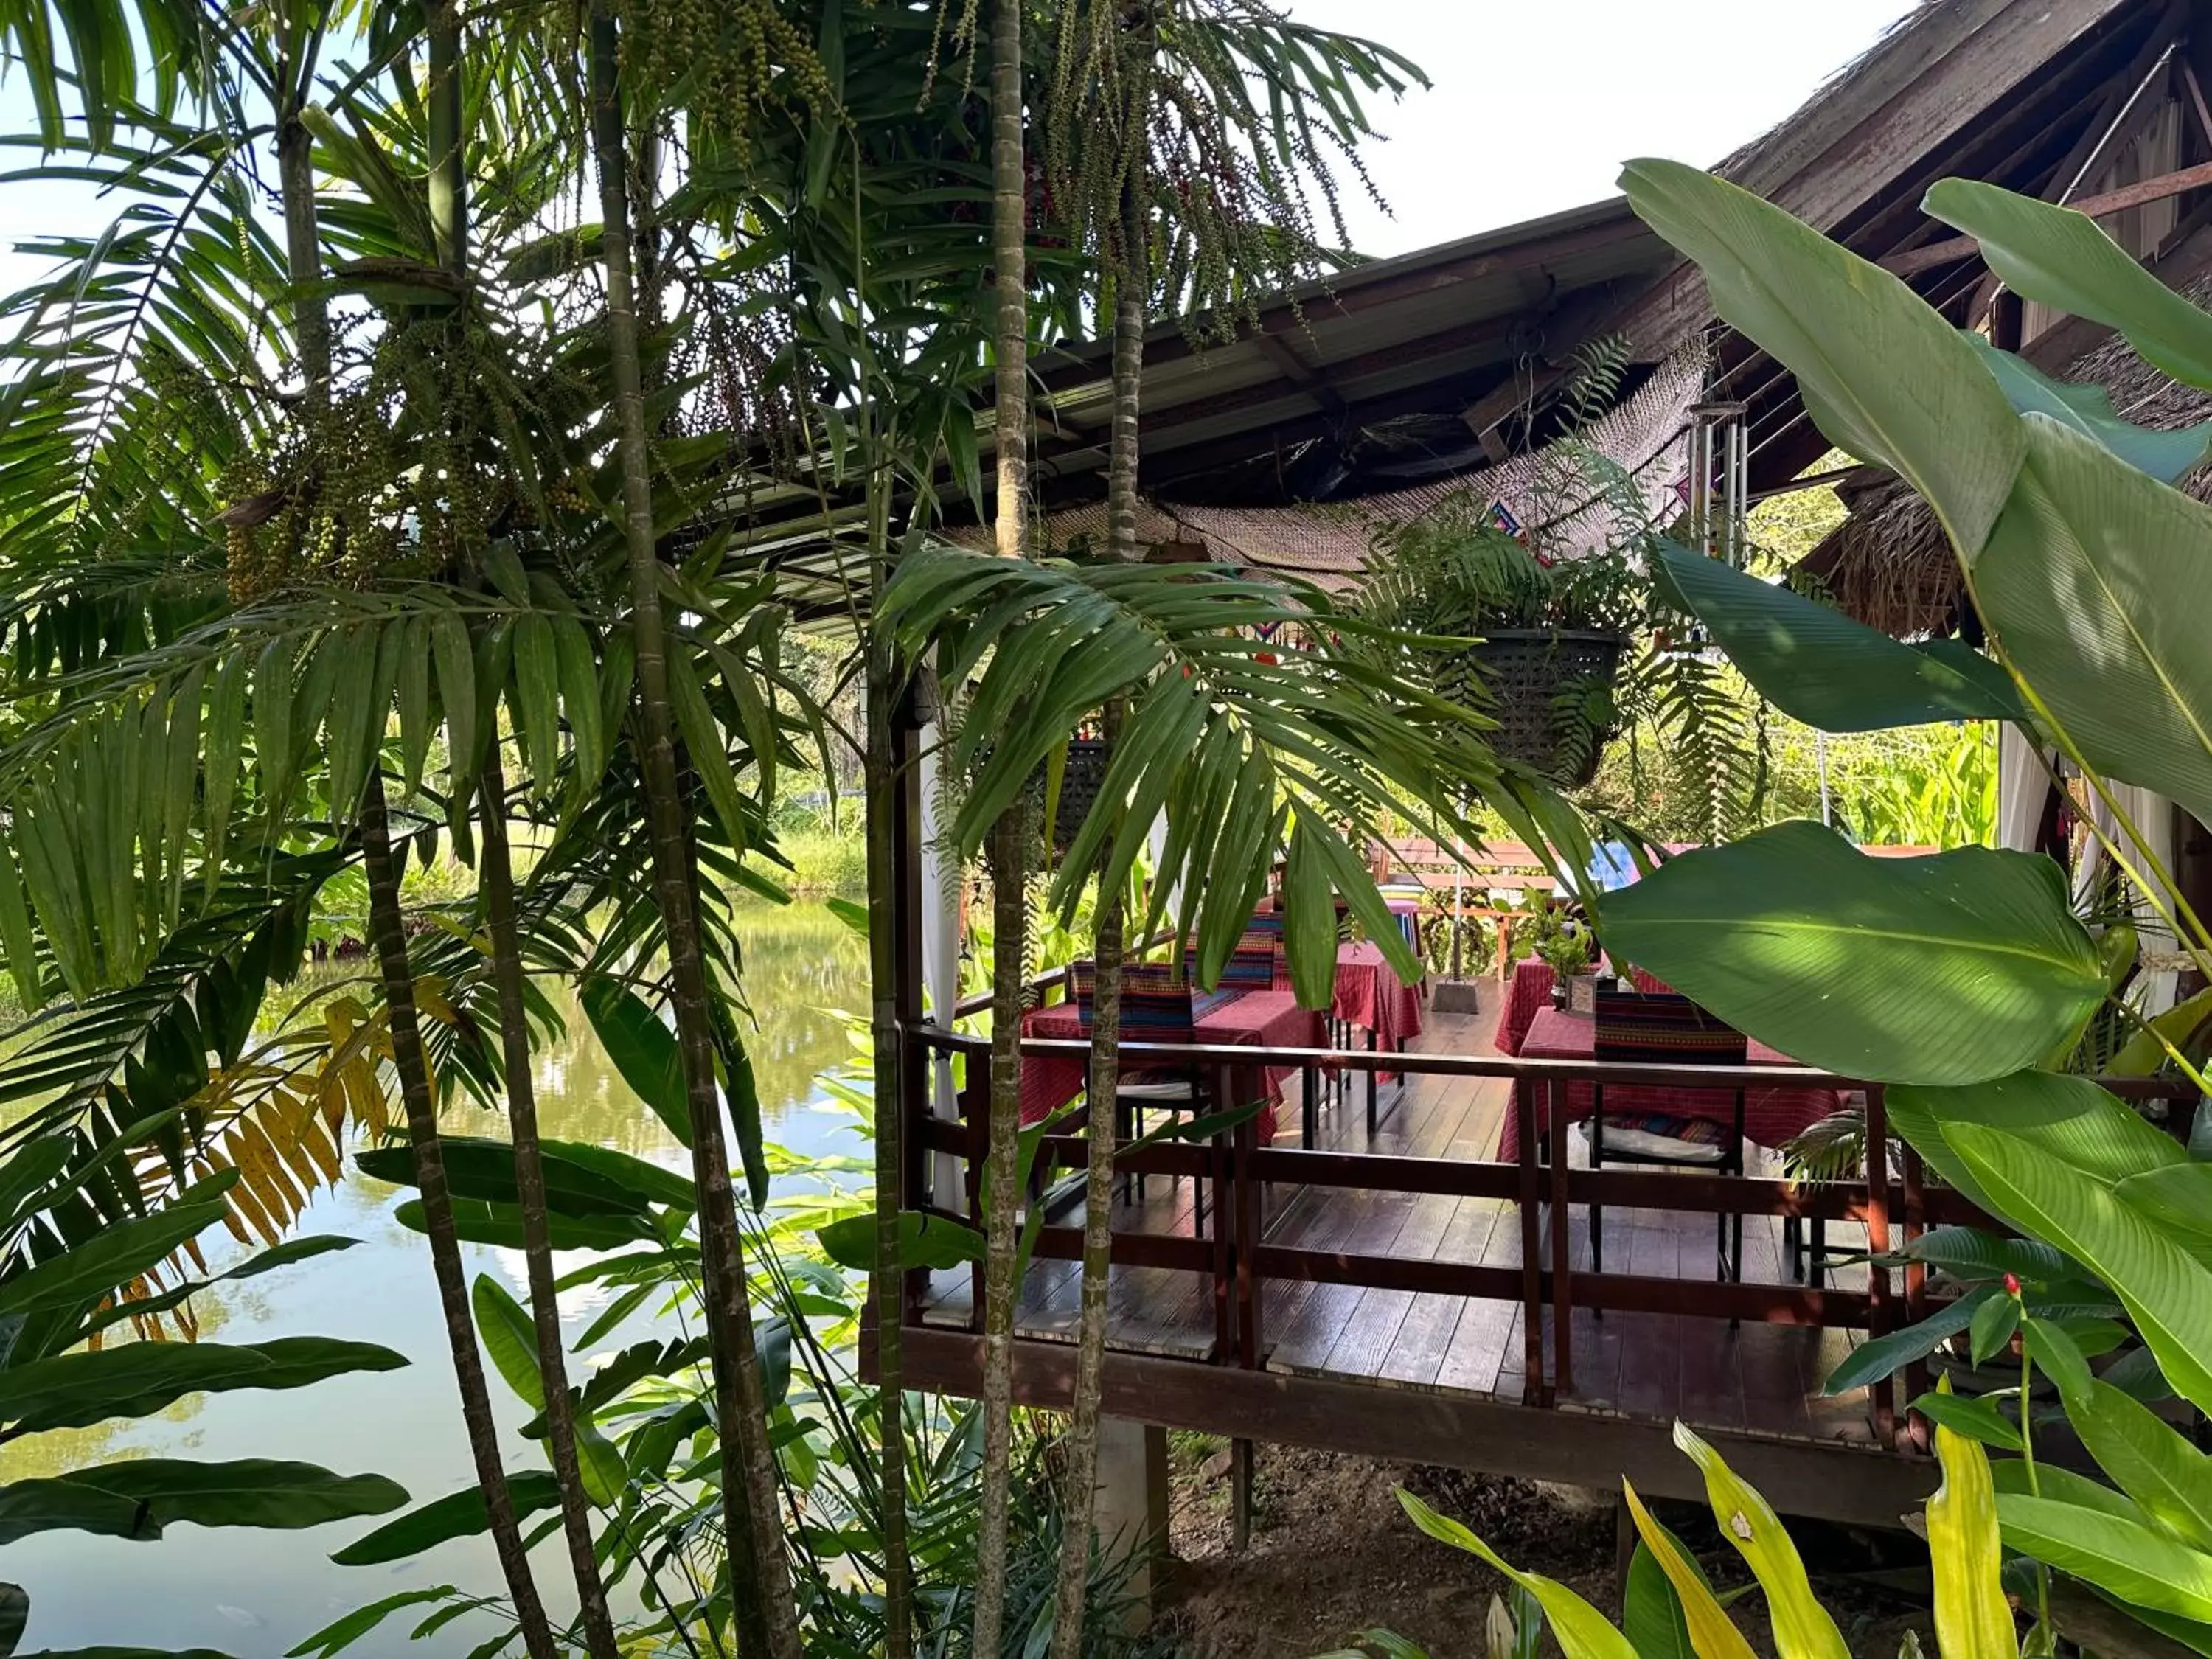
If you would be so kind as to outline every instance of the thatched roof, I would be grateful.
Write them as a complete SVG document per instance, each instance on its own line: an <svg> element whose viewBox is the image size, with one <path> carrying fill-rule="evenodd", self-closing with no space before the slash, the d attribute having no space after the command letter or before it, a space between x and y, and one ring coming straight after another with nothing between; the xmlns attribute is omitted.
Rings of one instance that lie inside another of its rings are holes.
<svg viewBox="0 0 2212 1659"><path fill-rule="evenodd" d="M1859 493L1850 518L1803 560L1799 570L1850 616L1900 638L1946 634L1960 626L1964 597L1960 572L1952 550L1929 506L1902 480L1889 477ZM2147 363L2116 334L2058 371L2059 380L2104 386L2120 416L2138 425L2171 431L2212 418L2212 394L2182 385ZM2183 487L2199 500L2212 501L2212 466L2202 466L2183 481ZM2206 271L2180 290L2200 306L2212 307L2212 271Z"/></svg>
<svg viewBox="0 0 2212 1659"><path fill-rule="evenodd" d="M1492 465L1352 501L1236 507L1145 499L1140 503L1137 536L1153 560L1188 559L1293 574L1334 591L1352 587L1365 574L1370 544L1378 527L1415 520L1458 494L1472 495L1479 507L1499 501L1527 528L1541 530L1547 547L1562 556L1576 557L1603 545L1615 532L1612 504L1594 483L1553 506L1558 515L1538 525L1545 495L1558 488L1542 480L1573 475L1572 461L1527 453ZM1658 368L1638 389L1589 426L1582 441L1615 462L1634 479L1652 518L1671 518L1679 508L1678 483L1687 476L1686 413L1705 388L1708 363L1700 341ZM1054 550L1103 548L1109 533L1104 504L1087 503L1047 514L1043 526L1046 544ZM988 530L974 526L951 532L954 538L979 547L988 544Z"/></svg>

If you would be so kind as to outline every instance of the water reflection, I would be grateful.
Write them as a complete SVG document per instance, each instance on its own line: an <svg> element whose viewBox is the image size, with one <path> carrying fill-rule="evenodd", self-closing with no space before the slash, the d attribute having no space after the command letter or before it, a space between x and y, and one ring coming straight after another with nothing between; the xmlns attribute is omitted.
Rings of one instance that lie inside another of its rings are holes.
<svg viewBox="0 0 2212 1659"><path fill-rule="evenodd" d="M155 1419L109 1424L0 1449L0 1480L27 1479L131 1455L300 1458L346 1472L381 1471L422 1502L462 1485L468 1462L426 1249L392 1217L394 1189L354 1173L310 1204L302 1230L350 1235L360 1245L213 1292L201 1301L205 1336L238 1343L307 1333L386 1344L415 1362L398 1372L339 1378L306 1390L188 1398ZM349 1609L404 1589L442 1583L494 1594L500 1580L489 1546L479 1539L389 1567L348 1570L331 1565L327 1555L375 1522L290 1533L173 1528L161 1542L137 1545L64 1532L11 1544L0 1573L31 1591L33 1609L23 1650L104 1644L211 1648L246 1659L276 1659L302 1637ZM796 1152L855 1152L847 1116L825 1109L812 1079L850 1054L847 1027L835 1011L865 1007L866 946L818 903L748 908L741 920L748 989L758 1024L750 1040L769 1136ZM544 1132L678 1165L686 1155L656 1118L631 1097L600 1053L572 998L556 995L568 1029L541 1051L536 1073ZM417 1644L403 1617L356 1653L464 1656L493 1631L466 1619ZM511 1469L539 1467L541 1453L516 1432L529 1414L494 1383ZM574 1606L557 1538L534 1557L547 1599L564 1613ZM495 1272L520 1294L524 1274L519 1253L467 1247L467 1272ZM581 1292L562 1304L572 1341L605 1304ZM457 1109L448 1125L455 1133L504 1133L496 1114ZM599 1345L610 1350L651 1328L641 1316Z"/></svg>

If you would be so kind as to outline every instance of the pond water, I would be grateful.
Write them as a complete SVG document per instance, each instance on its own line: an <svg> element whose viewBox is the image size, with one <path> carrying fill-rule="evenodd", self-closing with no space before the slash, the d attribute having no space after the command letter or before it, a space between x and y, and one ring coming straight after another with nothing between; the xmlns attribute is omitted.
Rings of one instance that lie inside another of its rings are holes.
<svg viewBox="0 0 2212 1659"><path fill-rule="evenodd" d="M0 1480L25 1479L131 1455L301 1459L346 1473L380 1472L399 1482L419 1504L465 1485L469 1460L425 1243L392 1218L401 1192L353 1171L313 1202L301 1231L349 1235L360 1244L200 1297L204 1338L236 1343L311 1334L385 1344L413 1362L399 1371L342 1377L296 1391L231 1393L190 1398L157 1418L57 1434L0 1451ZM327 1557L387 1517L292 1532L172 1527L162 1540L141 1544L58 1531L9 1545L0 1559L0 1577L23 1584L33 1600L22 1652L100 1644L211 1649L245 1659L273 1659L344 1612L404 1589L449 1583L465 1591L499 1594L501 1582L488 1540L470 1539L389 1566L343 1569ZM866 1008L866 946L820 904L802 901L786 908L748 908L742 919L746 989L759 1025L750 1042L769 1139L797 1153L867 1155L848 1114L830 1107L813 1079L851 1055L848 1030L835 1011ZM689 1157L617 1078L570 1002L568 1035L540 1053L536 1076L544 1134L613 1147L678 1168ZM462 1620L420 1644L407 1639L416 1620L399 1614L352 1653L464 1656L495 1629L482 1614ZM512 1470L543 1467L543 1452L516 1432L530 1415L493 1375L490 1387ZM573 1612L574 1590L557 1534L535 1551L536 1577L557 1613ZM527 1297L520 1253L465 1245L467 1273L491 1271ZM605 1304L594 1289L565 1296L562 1312L573 1341ZM448 1115L453 1133L501 1134L501 1119L465 1110ZM611 1349L653 1328L641 1316L599 1345Z"/></svg>

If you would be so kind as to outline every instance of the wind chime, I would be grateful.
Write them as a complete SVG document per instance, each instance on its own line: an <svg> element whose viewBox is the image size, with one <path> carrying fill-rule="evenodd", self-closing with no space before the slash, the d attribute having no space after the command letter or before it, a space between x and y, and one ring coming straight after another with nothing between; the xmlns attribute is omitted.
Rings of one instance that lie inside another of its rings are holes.
<svg viewBox="0 0 2212 1659"><path fill-rule="evenodd" d="M1675 489L1685 509L1680 524L1682 544L1691 550L1741 570L1748 562L1748 440L1742 402L1707 399L1687 409L1686 470ZM1710 636L1701 623L1691 617L1680 633L1666 639L1661 647L1674 653L1703 655L1714 649Z"/></svg>

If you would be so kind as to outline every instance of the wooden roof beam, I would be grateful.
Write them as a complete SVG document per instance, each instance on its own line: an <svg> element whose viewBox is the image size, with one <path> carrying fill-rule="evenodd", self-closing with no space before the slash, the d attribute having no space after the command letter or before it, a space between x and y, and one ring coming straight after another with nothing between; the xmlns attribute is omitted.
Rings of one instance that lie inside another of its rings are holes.
<svg viewBox="0 0 2212 1659"><path fill-rule="evenodd" d="M2078 199L2069 205L2093 218L2104 217L2212 185L2212 161L2148 179L2098 196ZM1979 246L1973 237L1958 237L1881 260L1881 268L1905 276L1978 256Z"/></svg>

